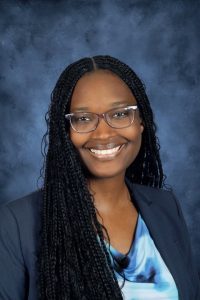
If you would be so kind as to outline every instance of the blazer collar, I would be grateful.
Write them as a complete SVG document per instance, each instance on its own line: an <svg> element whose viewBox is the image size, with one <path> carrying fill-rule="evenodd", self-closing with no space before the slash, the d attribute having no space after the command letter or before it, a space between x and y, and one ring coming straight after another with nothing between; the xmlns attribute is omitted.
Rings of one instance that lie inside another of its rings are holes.
<svg viewBox="0 0 200 300"><path fill-rule="evenodd" d="M145 222L152 238L159 252L170 272L173 278L176 283L179 294L179 299L183 300L188 299L187 295L186 286L189 288L186 283L187 282L186 277L183 277L182 272L188 273L186 269L184 270L184 255L182 255L182 250L175 232L173 226L174 224L170 224L170 222L163 222L164 215L162 210L157 206L158 200L162 201L161 197L162 193L151 193L151 188L146 187L138 184L131 183L130 181L126 180L127 186L128 187L135 205ZM173 211L172 215L176 213Z"/></svg>

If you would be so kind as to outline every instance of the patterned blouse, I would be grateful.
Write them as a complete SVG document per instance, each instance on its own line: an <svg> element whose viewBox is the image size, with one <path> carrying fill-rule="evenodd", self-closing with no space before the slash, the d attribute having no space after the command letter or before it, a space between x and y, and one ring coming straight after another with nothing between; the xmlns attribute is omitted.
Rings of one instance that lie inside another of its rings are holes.
<svg viewBox="0 0 200 300"><path fill-rule="evenodd" d="M111 260L113 265L118 282L125 300L155 300L159 299L166 300L178 300L178 293L176 285L173 278L156 247L150 235L146 224L139 213L135 235L135 236L129 251L126 255L120 253L105 241L105 243L110 253ZM123 276L125 276L125 281L123 286Z"/></svg>

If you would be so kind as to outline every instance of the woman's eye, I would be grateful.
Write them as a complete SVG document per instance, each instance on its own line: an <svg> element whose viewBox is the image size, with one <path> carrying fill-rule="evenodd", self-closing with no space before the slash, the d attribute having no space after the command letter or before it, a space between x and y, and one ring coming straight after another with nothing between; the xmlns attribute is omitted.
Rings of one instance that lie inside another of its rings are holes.
<svg viewBox="0 0 200 300"><path fill-rule="evenodd" d="M74 117L74 122L77 122L82 123L91 121L91 119L89 117L85 116L80 116L78 117Z"/></svg>
<svg viewBox="0 0 200 300"><path fill-rule="evenodd" d="M126 111L122 111L120 112L121 111L114 113L112 117L115 118L124 118L128 116L128 112Z"/></svg>

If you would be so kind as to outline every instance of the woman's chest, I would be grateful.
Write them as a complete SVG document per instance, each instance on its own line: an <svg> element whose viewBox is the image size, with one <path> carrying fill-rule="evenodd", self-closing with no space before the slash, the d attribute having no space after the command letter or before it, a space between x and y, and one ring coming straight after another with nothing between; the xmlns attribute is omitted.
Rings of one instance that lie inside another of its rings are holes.
<svg viewBox="0 0 200 300"><path fill-rule="evenodd" d="M97 216L101 224L106 228L112 247L119 251L120 253L124 254L128 253L133 241L137 222L138 214L138 213L133 205L132 204L122 210L117 210L113 212L101 214L101 217ZM107 242L108 242L108 238L107 237L105 229L104 232L104 237Z"/></svg>

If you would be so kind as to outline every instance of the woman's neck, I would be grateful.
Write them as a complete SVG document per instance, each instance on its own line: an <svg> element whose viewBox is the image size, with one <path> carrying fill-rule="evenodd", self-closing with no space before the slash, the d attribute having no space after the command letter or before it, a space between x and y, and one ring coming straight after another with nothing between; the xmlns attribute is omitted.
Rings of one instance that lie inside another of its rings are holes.
<svg viewBox="0 0 200 300"><path fill-rule="evenodd" d="M113 178L107 178L89 179L88 182L88 187L90 192L93 196L94 200L94 204L98 211L107 212L115 210L119 208L122 208L129 200L130 202L130 197L128 189L125 182L125 176L121 175Z"/></svg>

